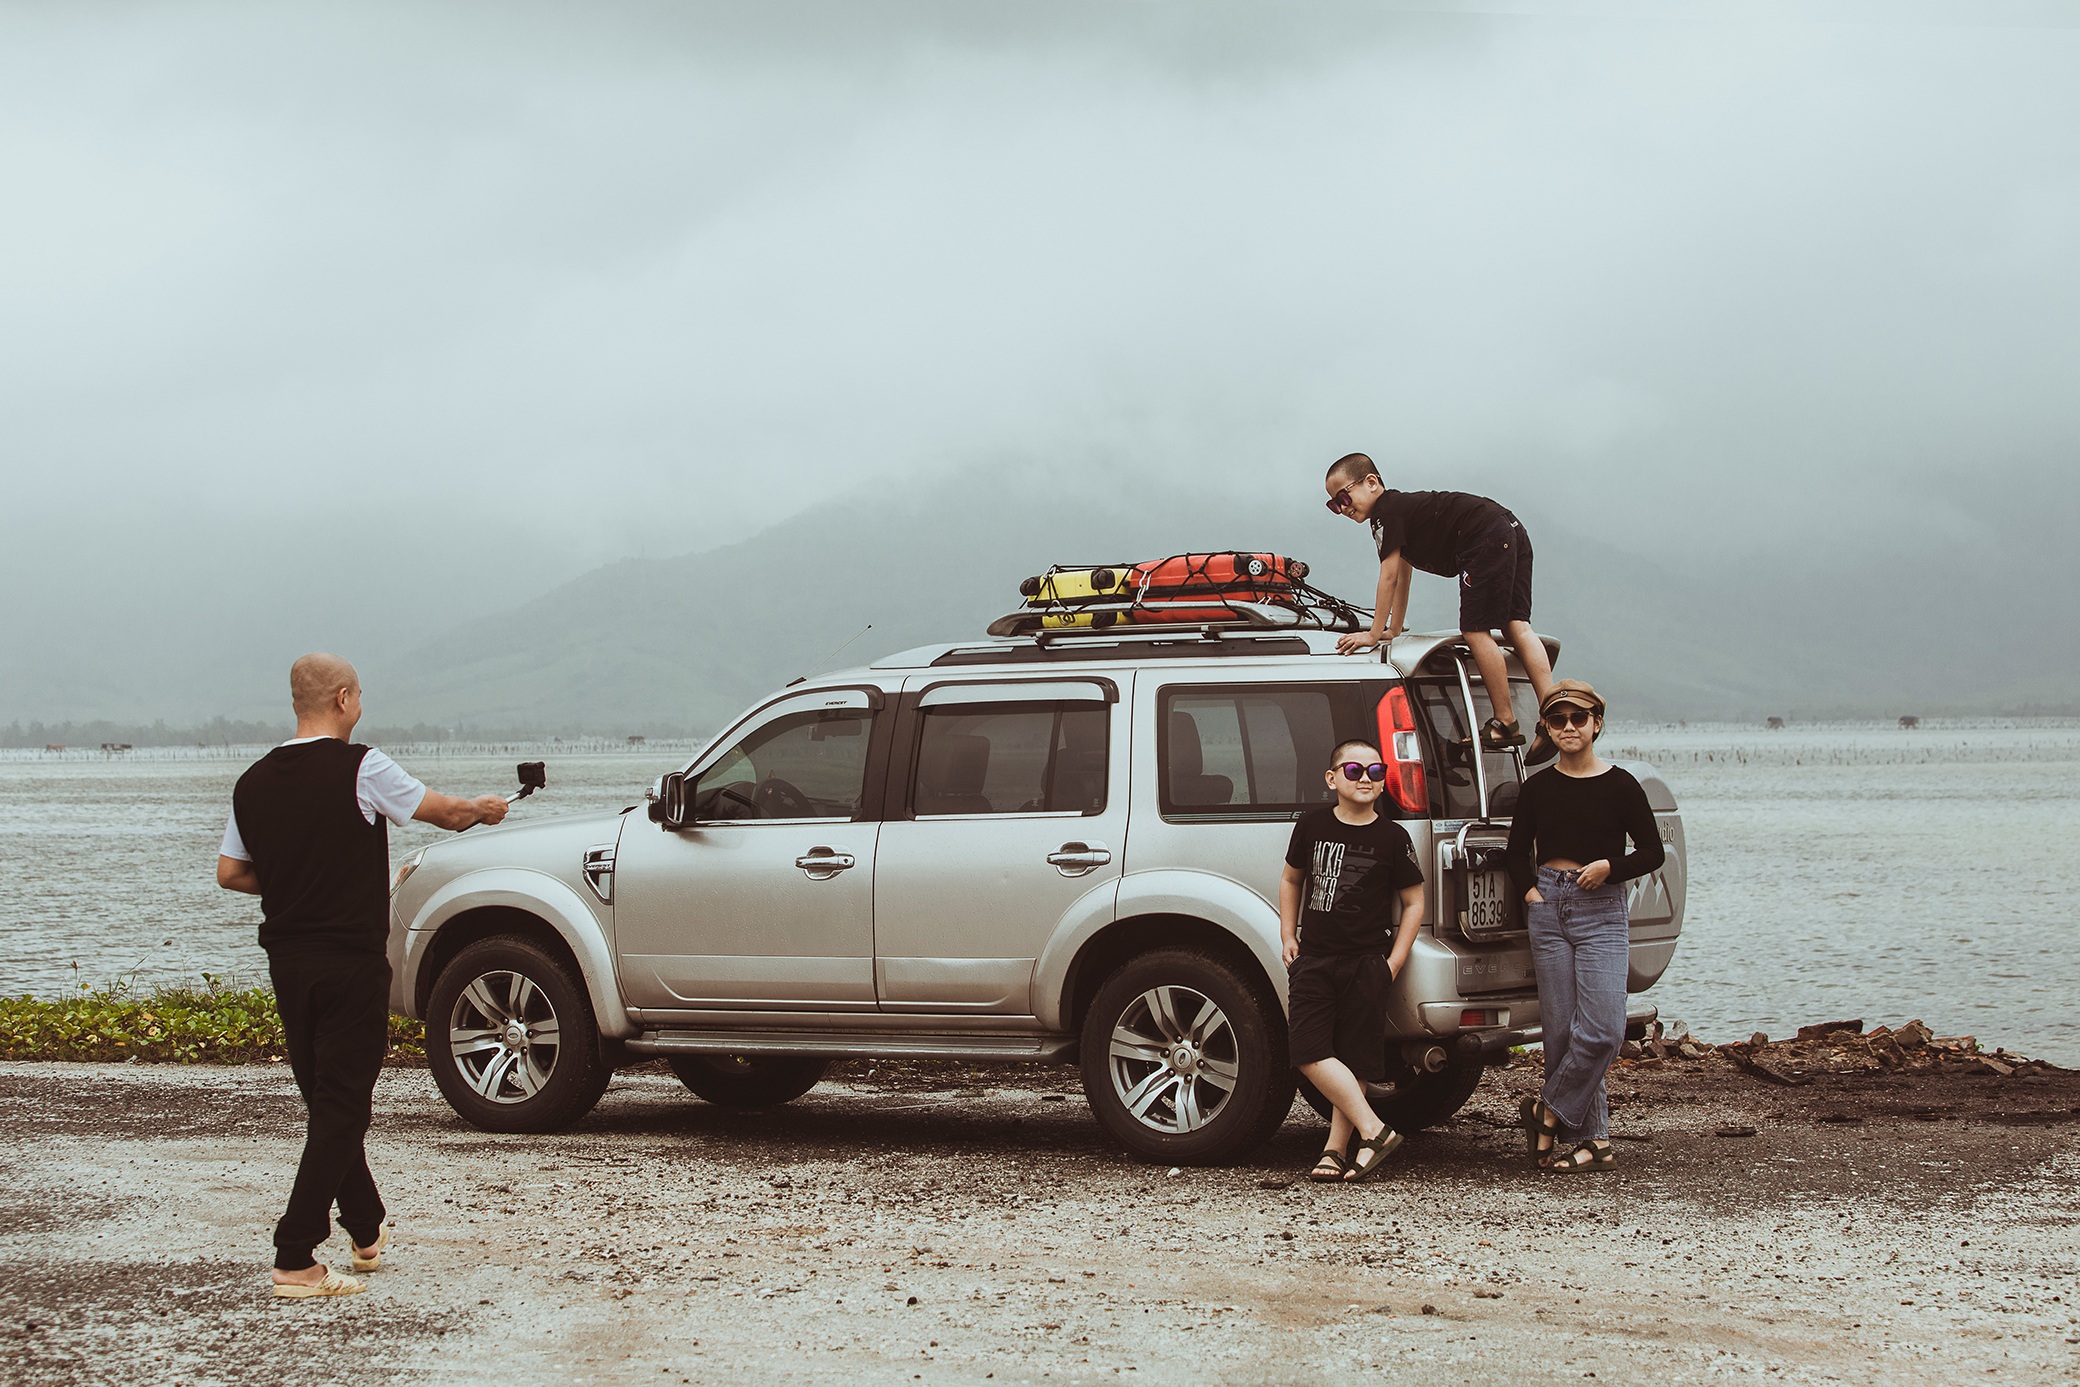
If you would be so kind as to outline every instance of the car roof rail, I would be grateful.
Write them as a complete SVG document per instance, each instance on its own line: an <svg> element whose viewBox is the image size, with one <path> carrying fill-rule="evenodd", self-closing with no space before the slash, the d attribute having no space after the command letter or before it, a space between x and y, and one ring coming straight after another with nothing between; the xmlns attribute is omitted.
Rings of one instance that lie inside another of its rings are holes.
<svg viewBox="0 0 2080 1387"><path fill-rule="evenodd" d="M1314 643L1300 633L1172 626L1162 631L1131 632L1131 628L1086 633L1074 641L1042 640L1038 634L946 649L928 661L932 667L1010 663L1251 657L1259 658L1301 656L1319 653Z"/></svg>
<svg viewBox="0 0 2080 1387"><path fill-rule="evenodd" d="M1136 603L1026 607L996 619L987 628L988 634L999 637L1029 637L1048 643L1130 639L1174 640L1187 633L1241 632L1356 631L1367 628L1373 613L1303 586L1288 600L1269 602L1210 597L1197 602L1177 604L1194 609L1219 609L1229 615L1206 620L1149 620L1150 610ZM1047 619L1078 615L1111 616L1115 621L1105 625L1047 626Z"/></svg>

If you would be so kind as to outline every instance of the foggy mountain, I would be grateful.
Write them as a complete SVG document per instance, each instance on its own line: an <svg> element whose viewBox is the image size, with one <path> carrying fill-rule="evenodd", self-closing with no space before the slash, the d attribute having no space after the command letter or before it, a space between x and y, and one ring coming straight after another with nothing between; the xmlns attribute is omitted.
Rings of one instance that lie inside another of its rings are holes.
<svg viewBox="0 0 2080 1387"><path fill-rule="evenodd" d="M367 665L372 711L384 722L607 733L704 732L790 678L936 641L979 637L988 621L1017 606L1017 581L1054 563L1117 562L1205 549L1275 550L1309 560L1314 584L1368 605L1376 568L1365 531L1314 506L1312 496L1196 495L1192 487L1127 489L1084 478L1056 489L973 473L892 497L829 502L743 542L675 558L611 564L508 611L464 623L425 646ZM1693 568L1645 559L1535 507L1517 507L1535 541L1537 627L1563 640L1562 673L1592 679L1630 718L1892 715L1903 713L2077 710L2075 617L2058 609L2080 575L2073 553L2025 532L2059 523L2042 511L2007 537L1963 536L1948 552L1796 562L1755 552ZM1456 625L1452 583L1419 573L1409 619L1414 630ZM2019 618L2040 635L2024 646L2003 638Z"/></svg>

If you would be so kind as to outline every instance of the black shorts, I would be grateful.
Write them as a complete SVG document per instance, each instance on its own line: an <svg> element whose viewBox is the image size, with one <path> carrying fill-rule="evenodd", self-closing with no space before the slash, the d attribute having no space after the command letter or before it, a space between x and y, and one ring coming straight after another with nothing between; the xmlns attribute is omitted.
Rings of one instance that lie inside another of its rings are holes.
<svg viewBox="0 0 2080 1387"><path fill-rule="evenodd" d="M1377 1083L1386 1080L1386 1000L1393 979L1386 953L1310 955L1303 953L1290 965L1288 983L1288 1020L1291 1063L1296 1067L1332 1057L1342 1060L1360 1080Z"/></svg>
<svg viewBox="0 0 2080 1387"><path fill-rule="evenodd" d="M1460 628L1462 632L1483 632L1503 629L1511 621L1530 621L1533 556L1531 542L1521 525L1513 518L1481 535L1461 557L1460 594Z"/></svg>

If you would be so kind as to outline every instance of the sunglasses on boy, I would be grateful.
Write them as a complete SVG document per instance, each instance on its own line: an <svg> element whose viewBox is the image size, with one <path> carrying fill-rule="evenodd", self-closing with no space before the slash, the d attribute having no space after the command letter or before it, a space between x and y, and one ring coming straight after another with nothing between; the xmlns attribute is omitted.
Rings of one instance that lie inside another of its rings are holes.
<svg viewBox="0 0 2080 1387"><path fill-rule="evenodd" d="M1343 514L1349 511L1352 505L1351 492L1356 483L1351 483L1342 488L1329 498L1326 503L1327 507L1332 513Z"/></svg>
<svg viewBox="0 0 2080 1387"><path fill-rule="evenodd" d="M1345 779L1352 782L1367 780L1375 782L1383 782L1386 777L1387 769L1383 763L1374 763L1367 765L1355 762L1346 762L1341 764L1340 769Z"/></svg>
<svg viewBox="0 0 2080 1387"><path fill-rule="evenodd" d="M1577 708L1558 708L1544 715L1543 719L1547 726L1556 731L1568 728L1585 728L1591 725L1595 715L1591 710Z"/></svg>

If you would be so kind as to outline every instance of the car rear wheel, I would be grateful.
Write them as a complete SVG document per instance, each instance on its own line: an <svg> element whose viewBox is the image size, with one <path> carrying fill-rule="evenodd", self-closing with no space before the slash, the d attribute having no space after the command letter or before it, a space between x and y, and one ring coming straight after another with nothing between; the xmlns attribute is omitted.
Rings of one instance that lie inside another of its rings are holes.
<svg viewBox="0 0 2080 1387"><path fill-rule="evenodd" d="M1479 1059L1453 1055L1442 1070L1435 1072L1408 1070L1394 1084L1368 1084L1368 1098L1376 1113L1397 1132L1408 1133L1439 1125L1458 1112L1477 1089L1485 1068ZM1304 1076L1297 1079L1302 1098L1325 1120L1331 1116L1331 1104Z"/></svg>
<svg viewBox="0 0 2080 1387"><path fill-rule="evenodd" d="M474 1126L495 1132L544 1133L570 1126L594 1106L612 1075L601 1054L594 1014L584 988L563 962L530 938L501 935L469 945L447 964L434 984L427 1008L427 1056L436 1084L455 1111Z"/></svg>
<svg viewBox="0 0 2080 1387"><path fill-rule="evenodd" d="M1269 991L1224 960L1192 949L1164 949L1129 961L1102 984L1084 1020L1080 1044L1083 1084L1092 1112L1109 1134L1142 1159L1175 1164L1217 1164L1234 1160L1264 1142L1284 1119L1293 1095L1283 1015Z"/></svg>
<svg viewBox="0 0 2080 1387"><path fill-rule="evenodd" d="M831 1063L829 1059L780 1056L683 1054L668 1057L668 1063L685 1087L708 1102L724 1107L752 1109L782 1105L810 1091L821 1079Z"/></svg>

